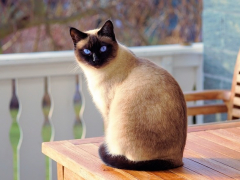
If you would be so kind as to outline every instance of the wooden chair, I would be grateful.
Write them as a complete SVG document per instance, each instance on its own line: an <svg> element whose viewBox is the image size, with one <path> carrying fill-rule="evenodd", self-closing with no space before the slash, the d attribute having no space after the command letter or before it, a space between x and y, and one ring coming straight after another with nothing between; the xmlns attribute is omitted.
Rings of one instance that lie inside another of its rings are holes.
<svg viewBox="0 0 240 180"><path fill-rule="evenodd" d="M201 91L189 92L184 93L186 102L190 101L209 100L221 100L224 102L220 104L217 104L217 103L209 105L201 105L189 106L187 109L187 114L190 115L208 114L223 113L227 112L228 114L228 120L235 119L240 119L240 49L239 51L236 62L233 76L231 92L230 90L205 90Z"/></svg>

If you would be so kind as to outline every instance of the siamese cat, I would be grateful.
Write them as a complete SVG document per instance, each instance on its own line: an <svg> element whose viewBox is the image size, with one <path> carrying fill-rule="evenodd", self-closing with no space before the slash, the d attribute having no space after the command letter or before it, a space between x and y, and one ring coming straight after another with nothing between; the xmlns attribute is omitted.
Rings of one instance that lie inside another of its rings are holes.
<svg viewBox="0 0 240 180"><path fill-rule="evenodd" d="M84 32L78 30L74 28L70 28L70 33L74 46L76 58L86 77L90 92L97 107L103 116L105 129L105 141L99 148L99 155L105 164L115 168L133 170L147 170L151 171L158 170L164 170L178 167L183 165L182 158L186 140L187 124L186 103L181 89L175 79L165 70L146 59L137 57L135 54L119 43L115 37L113 23L109 20L99 29L91 30Z"/></svg>

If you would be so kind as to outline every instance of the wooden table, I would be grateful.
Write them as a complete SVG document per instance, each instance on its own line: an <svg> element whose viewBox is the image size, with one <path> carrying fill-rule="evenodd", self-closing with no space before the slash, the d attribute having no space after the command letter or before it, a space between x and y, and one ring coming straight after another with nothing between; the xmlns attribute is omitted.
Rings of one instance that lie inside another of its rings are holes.
<svg viewBox="0 0 240 180"><path fill-rule="evenodd" d="M154 180L159 179L191 179L195 180L214 179L218 180L223 179L240 179L240 120L235 121L230 121L223 123L215 123L207 125L190 126L188 129L188 134L186 146L184 153L184 166L182 167L165 171L147 172L132 171L128 170L120 170L105 166L99 158L98 153L98 147L104 139L101 137L85 139L50 142L46 142L42 144L42 152L54 160L58 163L58 180L78 180L87 179L85 180L100 179L112 180L119 179L137 179L141 180L150 179Z"/></svg>

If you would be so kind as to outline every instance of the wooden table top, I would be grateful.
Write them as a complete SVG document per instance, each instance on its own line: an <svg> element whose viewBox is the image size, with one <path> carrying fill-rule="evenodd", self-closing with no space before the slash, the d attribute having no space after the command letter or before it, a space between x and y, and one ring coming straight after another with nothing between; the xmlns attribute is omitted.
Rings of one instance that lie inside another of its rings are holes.
<svg viewBox="0 0 240 180"><path fill-rule="evenodd" d="M84 139L49 142L42 143L42 152L60 164L68 170L72 171L77 176L84 177L82 178L87 180L96 179L105 179L109 180L122 179L138 179L142 180L149 179L191 179L195 180L214 179L218 180L223 179L240 179L240 120L235 121L230 121L223 123L216 123L205 125L189 126L187 140L183 158L184 166L174 169L163 171L156 171L152 172L123 170L115 169L104 165L98 155L98 148L105 138L101 137Z"/></svg>

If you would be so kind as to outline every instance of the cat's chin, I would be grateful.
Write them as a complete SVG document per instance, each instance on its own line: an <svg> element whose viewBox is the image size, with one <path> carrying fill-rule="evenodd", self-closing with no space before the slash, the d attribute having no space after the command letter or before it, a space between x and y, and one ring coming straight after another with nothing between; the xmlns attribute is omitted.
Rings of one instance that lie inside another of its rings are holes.
<svg viewBox="0 0 240 180"><path fill-rule="evenodd" d="M106 165L114 168L130 170L147 171L154 171L171 169L179 167L183 165L182 161L178 162L174 162L173 160L164 160L158 159L154 160L142 161L132 161L126 158L125 156L121 155L113 155L108 152L107 146L106 144L102 144L99 148L99 155L102 160Z"/></svg>

